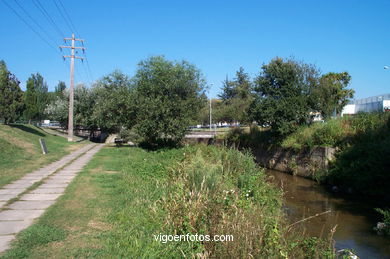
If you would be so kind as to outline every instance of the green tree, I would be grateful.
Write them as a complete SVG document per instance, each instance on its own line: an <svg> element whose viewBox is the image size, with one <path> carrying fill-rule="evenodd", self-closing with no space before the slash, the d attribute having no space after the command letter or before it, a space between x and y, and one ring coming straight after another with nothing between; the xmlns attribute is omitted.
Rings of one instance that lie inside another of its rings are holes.
<svg viewBox="0 0 390 259"><path fill-rule="evenodd" d="M226 75L226 79L223 81L222 92L217 96L220 98L224 101L226 101L235 97L236 95L236 91L235 86L233 81L229 80L227 76Z"/></svg>
<svg viewBox="0 0 390 259"><path fill-rule="evenodd" d="M354 95L354 90L350 89L347 89L349 83L352 77L346 71L341 73L328 73L321 76L319 80L319 84L312 89L311 98L312 106L314 110L321 112L322 116L326 119L330 118L333 113L340 114L343 108Z"/></svg>
<svg viewBox="0 0 390 259"><path fill-rule="evenodd" d="M5 125L15 121L19 116L23 108L23 104L22 99L23 93L19 86L19 82L15 76L9 72L4 61L1 60L0 63L0 119L3 119Z"/></svg>
<svg viewBox="0 0 390 259"><path fill-rule="evenodd" d="M46 107L50 100L48 94L48 87L42 76L38 73L30 75L32 76L27 80L25 96L24 97L26 109L25 112L25 117L30 121L35 119L40 120L43 118Z"/></svg>
<svg viewBox="0 0 390 259"><path fill-rule="evenodd" d="M193 65L185 61L177 62L168 61L162 56L156 56L140 62L134 79L136 95L135 101L136 105L136 123L135 128L140 135L150 144L155 144L162 140L166 141L169 140L176 142L180 141L193 120L197 117L204 101L204 95L205 81L200 71Z"/></svg>
<svg viewBox="0 0 390 259"><path fill-rule="evenodd" d="M61 81L60 80L55 88L55 95L58 96L63 95L64 92L66 88L66 86L65 82Z"/></svg>
<svg viewBox="0 0 390 259"><path fill-rule="evenodd" d="M125 125L130 128L135 125L134 102L134 96L133 85L129 77L124 74L121 71L117 70L104 77L95 84L93 88L93 94L95 101L95 105L93 109L93 115L96 125L97 125L104 130L110 132L118 132L123 125Z"/></svg>
<svg viewBox="0 0 390 259"><path fill-rule="evenodd" d="M253 98L252 89L253 88L251 80L249 76L241 66L236 73L236 77L232 80L228 80L228 77L223 83L222 92L219 96L223 102L215 108L215 115L216 120L220 121L233 122L250 122L248 115L249 108Z"/></svg>
<svg viewBox="0 0 390 259"><path fill-rule="evenodd" d="M255 81L255 98L250 108L251 117L261 125L270 125L272 130L278 135L285 135L294 131L297 126L308 122L311 109L309 102L309 95L310 91L318 82L318 71L314 66L296 61L292 59L285 60L281 58L274 58L270 63L262 66L262 70Z"/></svg>

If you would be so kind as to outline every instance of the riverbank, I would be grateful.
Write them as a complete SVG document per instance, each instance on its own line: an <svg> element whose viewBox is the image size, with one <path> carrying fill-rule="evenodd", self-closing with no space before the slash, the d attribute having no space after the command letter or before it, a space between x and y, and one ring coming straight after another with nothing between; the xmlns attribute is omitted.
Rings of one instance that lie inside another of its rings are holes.
<svg viewBox="0 0 390 259"><path fill-rule="evenodd" d="M390 113L373 113L371 114L358 114L352 117L333 119L324 123L317 123L299 128L296 132L286 136L277 138L268 131L254 127L245 132L239 129L234 129L226 135L225 141L229 145L233 145L241 149L250 148L254 154L259 153L258 157L264 166L271 168L275 162L284 163L286 169L281 171L288 171L310 177L320 182L334 186L339 191L345 190L350 193L366 196L383 201L384 205L388 204L390 197L387 193L390 185L390 141ZM310 153L317 149L332 150L331 152L324 152L323 158L330 160L328 164L322 163L318 164L318 159L312 157ZM308 149L310 154L299 159L299 164L295 160L301 153L309 153L304 151ZM273 161L275 157L279 157L283 161ZM333 154L329 156L325 153ZM278 170L284 169L279 167Z"/></svg>
<svg viewBox="0 0 390 259"><path fill-rule="evenodd" d="M332 241L324 235L324 239L304 237L297 229L288 226L281 205L281 194L277 189L267 182L265 172L256 166L252 156L234 150L209 146L193 146L182 148L149 152L139 148L121 147L104 147L69 186L64 196L39 219L37 223L20 234L17 241L2 258L21 258L43 256L50 258L56 258L65 254L71 257L95 257L99 258L120 257L144 257L177 258L185 256L211 258L242 258L251 255L256 258L324 258L333 256ZM160 242L155 240L155 235L169 235L173 234L233 235L233 242Z"/></svg>

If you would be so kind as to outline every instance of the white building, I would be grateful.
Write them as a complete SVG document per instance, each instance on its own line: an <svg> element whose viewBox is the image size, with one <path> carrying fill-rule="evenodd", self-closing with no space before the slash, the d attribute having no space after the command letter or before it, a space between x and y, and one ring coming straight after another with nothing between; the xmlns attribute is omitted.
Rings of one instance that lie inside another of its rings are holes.
<svg viewBox="0 0 390 259"><path fill-rule="evenodd" d="M390 94L384 94L382 95L365 98L352 101L344 107L341 113L341 116L348 115L352 115L361 112L373 112L386 111L390 111Z"/></svg>

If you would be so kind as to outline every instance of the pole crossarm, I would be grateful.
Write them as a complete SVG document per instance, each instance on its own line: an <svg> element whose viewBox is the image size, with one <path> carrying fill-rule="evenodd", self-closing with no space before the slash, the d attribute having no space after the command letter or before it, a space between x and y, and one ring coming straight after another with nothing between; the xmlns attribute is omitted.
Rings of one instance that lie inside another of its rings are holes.
<svg viewBox="0 0 390 259"><path fill-rule="evenodd" d="M76 56L65 55L65 56L62 57L65 58L72 58L84 60L85 58L84 57L80 57Z"/></svg>
<svg viewBox="0 0 390 259"><path fill-rule="evenodd" d="M75 49L80 49L84 50L87 48L83 47L81 47L75 46L77 47L73 47ZM58 46L61 48L73 48L71 47L73 46Z"/></svg>
<svg viewBox="0 0 390 259"><path fill-rule="evenodd" d="M84 42L84 39L69 38L68 38L64 38L64 41L70 41L74 40L75 41L79 41Z"/></svg>

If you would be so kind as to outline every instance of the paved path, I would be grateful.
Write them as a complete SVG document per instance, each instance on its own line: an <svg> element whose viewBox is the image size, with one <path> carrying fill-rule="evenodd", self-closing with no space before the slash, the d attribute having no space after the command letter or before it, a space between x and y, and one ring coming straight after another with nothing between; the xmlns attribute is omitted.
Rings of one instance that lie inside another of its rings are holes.
<svg viewBox="0 0 390 259"><path fill-rule="evenodd" d="M15 235L32 224L33 220L41 216L48 207L55 203L56 199L64 193L65 189L76 175L104 145L90 144L64 157L60 160L26 175L22 178L12 183L7 185L0 189L0 206L3 210L0 213L0 252L4 251L9 248L10 243L15 237ZM43 180L43 183L36 188L26 192L34 183ZM25 192L16 202L8 203L12 199L23 193ZM8 202L7 206L4 205Z"/></svg>

